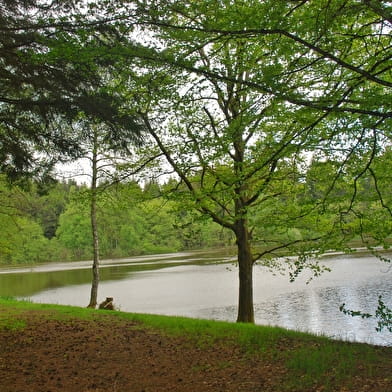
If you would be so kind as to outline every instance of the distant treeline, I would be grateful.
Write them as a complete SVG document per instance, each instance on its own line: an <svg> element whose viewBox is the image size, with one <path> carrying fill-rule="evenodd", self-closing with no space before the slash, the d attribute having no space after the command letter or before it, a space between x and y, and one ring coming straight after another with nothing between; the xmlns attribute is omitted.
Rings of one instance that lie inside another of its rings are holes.
<svg viewBox="0 0 392 392"><path fill-rule="evenodd" d="M17 185L9 185L4 177L0 181L0 264L25 264L50 261L82 260L92 258L92 234L90 221L89 188L72 181L65 182L55 181L43 184L34 181ZM153 182L142 187L132 182L104 188L100 194L98 214L100 242L100 256L105 259L135 255L157 253L233 245L232 234L209 220L203 219L200 215L183 207L177 202L169 200L161 195L160 185Z"/></svg>
<svg viewBox="0 0 392 392"><path fill-rule="evenodd" d="M343 174L340 162L314 160L303 172L289 167L273 190L265 195L262 204L255 205L249 218L252 246L273 257L284 248L280 244L286 244L285 254L300 254L302 248L321 252L330 249L346 249L350 246L367 246L372 245L389 247L392 234L391 211L392 179L388 168L392 161L392 150L388 149L382 154L373 160L371 170L356 175L357 163ZM183 184L171 179L165 185L150 181L141 186L133 181L110 184L100 183L98 189L98 204L97 215L101 258L115 258L137 255L231 246L236 245L233 232L213 222L212 218L198 212L201 208L198 200L192 199ZM27 264L41 262L92 259L91 202L91 189L85 185L80 185L73 181L48 180L44 181L23 180L20 184L10 184L5 176L0 176L0 264ZM230 212L229 206L236 202L228 197L215 212L216 216L227 216Z"/></svg>

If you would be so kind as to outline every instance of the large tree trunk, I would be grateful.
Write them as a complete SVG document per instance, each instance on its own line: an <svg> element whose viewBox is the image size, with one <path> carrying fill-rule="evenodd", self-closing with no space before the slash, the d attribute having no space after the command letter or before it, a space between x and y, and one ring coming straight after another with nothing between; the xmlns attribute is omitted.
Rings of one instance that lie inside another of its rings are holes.
<svg viewBox="0 0 392 392"><path fill-rule="evenodd" d="M254 323L253 289L253 260L250 247L250 237L245 218L237 222L236 231L238 253L239 275L239 294L238 311L237 322Z"/></svg>

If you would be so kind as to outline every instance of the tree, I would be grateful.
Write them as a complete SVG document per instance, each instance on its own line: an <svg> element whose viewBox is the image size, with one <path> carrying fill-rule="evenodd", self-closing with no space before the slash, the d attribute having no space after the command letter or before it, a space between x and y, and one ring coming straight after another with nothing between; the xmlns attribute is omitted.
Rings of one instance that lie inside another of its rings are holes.
<svg viewBox="0 0 392 392"><path fill-rule="evenodd" d="M45 237L52 240L55 236L58 225L59 217L64 210L69 200L70 194L77 184L73 181L65 182L61 182L50 178L46 178L41 181L36 180L32 181L27 181L24 185L26 191L15 196L18 209L25 214L36 221L41 225Z"/></svg>
<svg viewBox="0 0 392 392"><path fill-rule="evenodd" d="M279 242L279 238L263 239L268 245L259 251L251 248L252 238L258 231L256 226L251 223L249 217L256 208L260 211L273 197L285 195L287 199L300 191L294 174L304 158L300 151L310 149L312 145L301 136L301 127L305 127L303 121L299 122L300 113L283 106L270 96L259 96L242 83L227 81L223 82L205 77L187 80L188 92L176 97L177 102L159 110L165 112L167 125L163 131L159 114L153 118L158 109L154 108L154 112L144 113L144 120L153 138L185 187L176 189L179 193L186 188L186 194L181 195L188 203L201 212L208 215L217 223L233 232L238 249L239 281L239 295L238 322L254 322L252 286L253 265L261 257L283 248L304 255L304 249L315 251L316 244L304 245L326 237L327 232L319 234L314 238L303 232L302 240L287 238ZM198 61L203 62L206 69L219 69L233 78L247 80L261 49L257 43L239 39L235 41L217 43L198 51ZM292 227L296 219L316 212L312 209L302 211L298 208L287 215L282 221L276 211L268 216L272 219L267 225ZM304 248L296 246L301 242Z"/></svg>
<svg viewBox="0 0 392 392"><path fill-rule="evenodd" d="M90 216L93 241L93 257L92 274L93 274L90 298L88 307L95 308L97 304L97 298L99 279L99 241L97 217L97 191L99 171L98 163L99 165L99 135L97 127L93 127L91 138L92 153L91 162L92 169L91 182Z"/></svg>
<svg viewBox="0 0 392 392"><path fill-rule="evenodd" d="M272 1L259 2L247 1L137 2L136 20L154 39L144 48L131 42L128 48L129 55L145 61L140 77L144 85L134 86L135 91L145 90L148 98L137 97L152 138L186 188L189 203L235 234L237 242L240 286L238 320L253 322L252 283L252 267L256 260L272 252L285 248L300 255L293 276L307 264L307 252L343 246L334 239L339 233L340 214L325 221L318 231L303 229L310 224L316 228L328 197L306 205L298 203L305 188L301 185L308 155L317 153L325 159L338 159L345 168L359 153L371 160L380 144L389 139L391 120L390 34L389 9L384 3L378 6L373 2L309 1ZM266 239L267 249L259 251L251 247L257 227L253 227L249 218L255 208L270 220L263 225L292 231L286 240ZM360 178L370 161L363 161L356 167L355 178ZM146 76L148 67L155 67L154 75ZM286 200L285 206L277 202L277 196Z"/></svg>
<svg viewBox="0 0 392 392"><path fill-rule="evenodd" d="M91 7L77 0L69 0L60 2L27 0L2 0L0 4L0 91L0 171L12 177L17 175L31 173L43 167L47 170L52 168L55 161L77 157L80 153L80 135L71 127L83 112L86 117L98 119L113 128L126 128L129 118L121 112L119 98L107 91L104 75L101 71L102 67L109 69L112 62L109 51L111 41L115 32Z"/></svg>
<svg viewBox="0 0 392 392"><path fill-rule="evenodd" d="M93 258L92 270L93 274L90 301L88 307L96 308L97 302L97 298L99 279L99 237L97 213L97 204L99 193L107 188L110 177L110 169L114 168L116 159L118 159L125 150L129 151L129 143L136 145L142 143L143 126L134 119L130 119L127 131L123 133L121 138L118 131L116 135L112 134L109 129L101 125L87 124L88 130L88 134L87 138L89 142L87 148L91 154L89 158L91 165L90 214L92 232ZM99 187L99 179L103 177L106 181L103 187Z"/></svg>
<svg viewBox="0 0 392 392"><path fill-rule="evenodd" d="M72 200L68 205L64 213L60 216L59 225L56 235L60 243L64 245L68 249L72 251L72 259L77 260L91 258L92 254L92 243L91 222L89 218L89 206L87 197L82 194L86 194L87 190L83 190L73 195Z"/></svg>
<svg viewBox="0 0 392 392"><path fill-rule="evenodd" d="M29 198L29 194L19 187L15 185L11 187L3 174L0 178L0 221L2 230L0 240L0 264L19 264L17 263L29 264L46 261L52 258L50 242L44 237L42 228L38 222L25 210L25 205Z"/></svg>
<svg viewBox="0 0 392 392"><path fill-rule="evenodd" d="M173 1L138 2L139 23L150 28L164 39L169 35L188 45L188 52L179 52L174 55L172 51L145 52L143 57L157 62L172 64L187 71L219 80L239 81L261 94L271 94L293 105L316 109L326 112L364 114L384 121L391 117L390 102L390 41L391 9L387 2L361 1L327 1L323 0L256 2L245 0L236 2L228 1L210 1L184 2L180 5ZM219 69L205 69L202 64L191 61L190 54L199 47L218 40L235 40L241 37L248 40L269 38L275 42L275 52L266 51L262 55L270 57L270 69L255 65L255 70L248 80L237 80L234 75L223 74ZM305 81L299 79L304 73L309 77ZM191 46L190 35L196 42ZM265 72L259 72L262 67Z"/></svg>
<svg viewBox="0 0 392 392"><path fill-rule="evenodd" d="M80 157L83 153L80 136L90 137L89 133L83 134L78 131L81 116L87 121L104 124L107 129L106 137L114 136L111 143L125 146L129 140L130 130L136 131L134 120L122 112L120 100L110 90L107 79L112 61L108 52L116 33L106 21L102 21L100 11L95 9L94 5L73 0L62 2L39 2L34 0L10 2L5 0L0 8L1 16L0 40L2 45L0 61L3 76L1 84L3 94L0 98L0 170L11 176L30 171L38 161L37 156L42 155L47 159L40 162L51 169L56 160L68 155L72 158ZM90 305L95 306L98 281L98 260L99 246L96 213L97 181L97 135L94 129L92 137L93 145L91 196L91 222L93 229L94 277Z"/></svg>

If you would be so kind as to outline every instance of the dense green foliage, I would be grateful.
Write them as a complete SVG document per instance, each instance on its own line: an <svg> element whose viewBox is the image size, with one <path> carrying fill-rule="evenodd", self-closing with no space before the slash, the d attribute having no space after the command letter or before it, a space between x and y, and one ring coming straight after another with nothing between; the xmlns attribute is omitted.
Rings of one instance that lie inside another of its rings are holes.
<svg viewBox="0 0 392 392"><path fill-rule="evenodd" d="M44 186L31 182L23 186L9 185L3 177L0 192L0 216L2 228L0 239L0 264L26 264L49 261L90 259L92 255L92 237L90 220L89 199L90 190L85 186L79 186L73 182L65 183L57 182ZM151 186L146 186L144 190L135 183L132 182L118 185L99 194L98 199L98 211L101 257L107 258L176 251L180 250L232 245L232 239L229 233L223 232L217 225L210 221L206 221L184 209L181 205L151 192Z"/></svg>
<svg viewBox="0 0 392 392"><path fill-rule="evenodd" d="M377 175L377 190L371 191L372 176L365 176L357 181L354 188L349 176L335 178L341 166L331 163L313 163L307 172L290 185L291 199L283 192L263 205L263 209L256 209L250 220L257 228L254 235L264 234L264 238L270 238L270 242L260 243L257 248L261 253L274 248L276 243L297 241L317 235L322 231L328 230L331 234L330 241L322 243L324 251L338 242L340 247L348 249L349 245L389 247L392 231L388 208L392 178L381 169L390 163L391 155L389 151L375 160L371 168ZM100 257L113 258L144 254L171 252L212 247L233 246L235 239L229 230L223 228L189 208L189 201L181 197L181 186L171 179L167 184L148 183L142 188L135 182L123 182L106 188L104 182L98 196L98 211L100 243ZM0 264L26 264L49 261L92 259L92 239L89 204L90 190L86 185L79 185L73 181L44 183L31 182L10 185L3 176L0 186L0 215L2 230L0 238ZM289 226L288 216L324 203L322 214L311 215L299 225L294 219ZM319 198L334 181L334 189L328 193L328 202ZM282 213L277 217L273 216L278 208ZM276 249L273 254L282 255L283 253ZM357 193L356 198L352 200L354 189ZM287 179L284 186L290 186ZM174 192L180 193L174 198Z"/></svg>
<svg viewBox="0 0 392 392"><path fill-rule="evenodd" d="M135 120L122 111L118 97L110 91L106 83L106 75L114 60L105 52L112 43L116 34L109 24L95 22L86 15L86 7L78 0L69 0L56 2L0 0L0 171L11 177L30 174L45 173L52 168L55 162L74 158L83 154L82 135L75 125L79 123L81 117L93 122L98 121L106 125L112 135L118 133L117 140L121 136L123 144L128 139L130 124L135 124Z"/></svg>
<svg viewBox="0 0 392 392"><path fill-rule="evenodd" d="M238 321L253 322L252 268L255 262L283 250L299 257L290 264L293 278L307 267L319 273L319 266L313 262L315 253L330 249L346 249L347 240L355 231L365 239L368 230L364 223L366 212L360 202L359 184L373 176L372 166L390 142L391 112L391 61L390 8L383 3L376 7L373 2L312 0L300 2L278 0L270 1L167 1L119 1L136 7L136 13L123 13L123 27L137 25L153 38L145 47L136 46L132 34L122 46L128 55L121 57L123 86L142 114L153 141L147 155L158 149L166 162L180 179L182 187L174 195L234 234L237 244L240 288L239 293ZM308 173L316 183L318 197L310 196L307 181Z"/></svg>

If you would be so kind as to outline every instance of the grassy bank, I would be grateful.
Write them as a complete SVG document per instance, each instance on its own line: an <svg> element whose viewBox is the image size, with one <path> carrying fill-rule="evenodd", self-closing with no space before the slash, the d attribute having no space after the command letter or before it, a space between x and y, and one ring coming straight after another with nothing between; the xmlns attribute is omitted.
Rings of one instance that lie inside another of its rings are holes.
<svg viewBox="0 0 392 392"><path fill-rule="evenodd" d="M333 391L368 390L358 389L358 385L375 383L370 390L377 391L392 390L391 347L377 347L369 345L336 341L323 337L278 328L183 318L94 310L76 307L40 304L18 301L4 297L0 301L0 330L20 334L29 326L31 314L39 314L42 319L58 321L65 324L79 320L92 326L98 320L112 326L132 322L138 329L177 339L185 345L199 351L216 346L235 347L244 354L245 361L249 361L249 367L253 366L256 359L260 361L258 366L269 366L272 373L276 370L280 375L275 391L295 391Z"/></svg>

